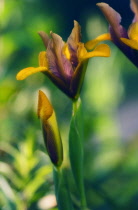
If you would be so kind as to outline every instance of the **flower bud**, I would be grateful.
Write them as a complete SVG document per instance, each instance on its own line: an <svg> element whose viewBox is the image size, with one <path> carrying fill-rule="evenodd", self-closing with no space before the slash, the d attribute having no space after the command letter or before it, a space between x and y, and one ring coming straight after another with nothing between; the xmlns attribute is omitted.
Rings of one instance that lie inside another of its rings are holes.
<svg viewBox="0 0 138 210"><path fill-rule="evenodd" d="M53 108L45 94L41 91L39 91L38 106L38 116L40 119L42 123L42 128L44 140L48 154L52 162L55 166L60 166L63 160L63 150L62 143L58 127L55 113Z"/></svg>

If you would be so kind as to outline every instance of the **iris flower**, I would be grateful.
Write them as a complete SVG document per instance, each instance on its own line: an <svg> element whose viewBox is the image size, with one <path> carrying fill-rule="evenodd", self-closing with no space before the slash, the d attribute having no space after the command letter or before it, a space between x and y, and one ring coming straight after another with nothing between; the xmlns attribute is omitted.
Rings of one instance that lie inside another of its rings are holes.
<svg viewBox="0 0 138 210"><path fill-rule="evenodd" d="M121 21L121 17L119 13L117 12L107 4L105 3L98 3L97 5L101 10L109 23L109 34L107 34L107 38L105 35L105 39L108 40L112 40L117 47L119 47L122 52L138 67L138 58L137 54L138 46L138 0L130 0L130 7L134 14L134 16L133 20L128 29L128 32L120 23Z"/></svg>
<svg viewBox="0 0 138 210"><path fill-rule="evenodd" d="M60 135L56 118L55 112L51 104L45 94L41 91L39 91L38 106L38 116L40 119L42 123L42 128L44 140L48 154L53 164L58 167L62 164L63 158L63 150L62 143Z"/></svg>
<svg viewBox="0 0 138 210"><path fill-rule="evenodd" d="M35 68L36 67L29 67L22 70L17 74L17 80L22 80L35 73L39 72L43 72L47 76L48 76L51 81L68 96L74 99L78 98L80 92L89 58L97 56L101 56L106 57L110 56L110 50L107 44L103 44L97 45L98 41L96 39L86 43L85 44L81 42L81 30L80 26L77 21L74 21L74 27L66 43L62 39L60 36L52 32L50 34L51 38L44 32L39 32L39 33L46 48L46 51L40 52L39 57L39 66Z"/></svg>

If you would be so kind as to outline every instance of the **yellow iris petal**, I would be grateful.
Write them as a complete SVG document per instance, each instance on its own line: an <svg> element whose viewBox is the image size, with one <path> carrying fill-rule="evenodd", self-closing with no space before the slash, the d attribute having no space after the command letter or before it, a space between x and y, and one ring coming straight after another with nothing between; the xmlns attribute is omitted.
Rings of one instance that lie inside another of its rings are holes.
<svg viewBox="0 0 138 210"><path fill-rule="evenodd" d="M47 71L47 67L39 67L35 68L33 67L29 67L24 69L23 69L16 75L16 79L19 80L23 80L29 76L35 73L39 72L43 72Z"/></svg>
<svg viewBox="0 0 138 210"><path fill-rule="evenodd" d="M121 41L125 44L132 48L133 49L134 49L138 50L138 41L128 39L124 38L121 38Z"/></svg>
<svg viewBox="0 0 138 210"><path fill-rule="evenodd" d="M39 66L46 67L48 66L48 61L46 57L46 51L43 51L39 53Z"/></svg>
<svg viewBox="0 0 138 210"><path fill-rule="evenodd" d="M88 58L100 56L101 57L109 57L110 55L110 49L108 45L104 44L101 44L95 48L92 52L88 52L84 57L84 59L88 59Z"/></svg>
<svg viewBox="0 0 138 210"><path fill-rule="evenodd" d="M136 23L131 24L128 31L128 35L131 40L135 40L138 41L138 22L134 22Z"/></svg>
<svg viewBox="0 0 138 210"><path fill-rule="evenodd" d="M97 37L96 39L92 40L89 41L85 43L85 46L87 50L92 50L99 42L107 40L111 40L111 37L109 33L105 33L107 34L103 34Z"/></svg>

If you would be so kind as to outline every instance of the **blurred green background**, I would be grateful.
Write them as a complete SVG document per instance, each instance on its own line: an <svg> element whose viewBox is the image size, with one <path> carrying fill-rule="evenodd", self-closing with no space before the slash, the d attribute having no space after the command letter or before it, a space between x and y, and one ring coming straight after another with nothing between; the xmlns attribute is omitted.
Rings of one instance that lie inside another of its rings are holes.
<svg viewBox="0 0 138 210"><path fill-rule="evenodd" d="M52 31L62 36L65 41L73 28L73 20L77 20L80 24L82 28L83 43L97 36L108 31L108 24L96 5L100 1L80 0L69 1L55 0L50 1L39 0L0 0L0 209L5 210L30 210L57 209L54 194L54 187L52 175L52 167L46 153L41 132L41 126L36 114L37 108L37 97L39 89L43 90L49 97L56 111L62 138L67 140L67 136L71 114L71 103L69 99L48 80L43 74L39 73L28 78L24 81L16 81L15 77L19 70L26 67L38 65L38 53L45 49L37 32L42 30L48 33ZM94 58L90 59L81 95L83 103L85 132L84 147L85 156L84 165L84 175L87 199L89 209L98 210L134 210L138 209L138 98L138 72L135 66L111 43L107 42L111 48L111 58ZM129 1L118 1L112 0L108 1L104 1L108 3L122 15L122 23L127 29L131 22L133 15L129 7Z"/></svg>

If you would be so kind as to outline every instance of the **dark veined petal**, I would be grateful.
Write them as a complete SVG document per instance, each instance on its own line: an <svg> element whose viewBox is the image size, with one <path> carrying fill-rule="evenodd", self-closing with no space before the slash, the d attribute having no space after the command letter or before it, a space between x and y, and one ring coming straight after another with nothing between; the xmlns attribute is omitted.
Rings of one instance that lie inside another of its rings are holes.
<svg viewBox="0 0 138 210"><path fill-rule="evenodd" d="M108 4L104 3L98 3L97 5L101 10L105 16L107 20L111 26L115 33L118 38L121 37L122 31L122 26L120 25L121 19L121 17L119 13L117 12L111 7Z"/></svg>
<svg viewBox="0 0 138 210"><path fill-rule="evenodd" d="M138 22L138 0L130 0L130 6L132 10L134 13L134 17L133 22Z"/></svg>
<svg viewBox="0 0 138 210"><path fill-rule="evenodd" d="M68 82L70 79L72 75L73 70L70 62L66 57L63 52L64 44L64 43L61 37L58 35L54 33L51 33L52 38L49 43L48 45L47 52L47 56L49 63L49 67L52 72L61 79L62 79L66 82Z"/></svg>
<svg viewBox="0 0 138 210"><path fill-rule="evenodd" d="M56 56L54 52L53 45L53 40L50 40L48 44L47 51L47 56L49 67L49 69L51 72L52 73L57 77L62 79L60 73L60 71L58 65Z"/></svg>

